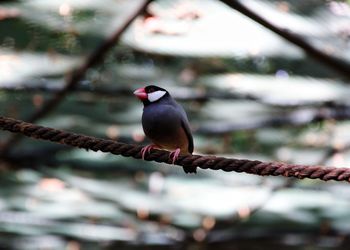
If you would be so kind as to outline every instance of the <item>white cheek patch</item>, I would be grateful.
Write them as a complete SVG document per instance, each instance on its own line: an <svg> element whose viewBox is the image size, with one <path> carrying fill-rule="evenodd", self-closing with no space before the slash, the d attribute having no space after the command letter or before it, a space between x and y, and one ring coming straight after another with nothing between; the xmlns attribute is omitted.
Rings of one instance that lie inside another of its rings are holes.
<svg viewBox="0 0 350 250"><path fill-rule="evenodd" d="M148 94L148 100L151 102L157 101L158 100L166 94L166 91L159 90Z"/></svg>

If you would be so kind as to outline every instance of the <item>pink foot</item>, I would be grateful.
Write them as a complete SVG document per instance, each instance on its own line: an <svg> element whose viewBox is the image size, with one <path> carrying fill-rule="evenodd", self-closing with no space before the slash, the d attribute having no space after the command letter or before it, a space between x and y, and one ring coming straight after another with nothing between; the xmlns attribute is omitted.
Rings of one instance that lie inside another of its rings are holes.
<svg viewBox="0 0 350 250"><path fill-rule="evenodd" d="M169 158L172 159L172 164L175 164L175 162L180 154L181 151L180 148L178 148L174 151L173 151L169 154Z"/></svg>
<svg viewBox="0 0 350 250"><path fill-rule="evenodd" d="M141 149L142 159L144 160L146 153L147 153L149 154L152 149L157 147L155 146L157 145L152 144L150 145L148 145L144 147Z"/></svg>

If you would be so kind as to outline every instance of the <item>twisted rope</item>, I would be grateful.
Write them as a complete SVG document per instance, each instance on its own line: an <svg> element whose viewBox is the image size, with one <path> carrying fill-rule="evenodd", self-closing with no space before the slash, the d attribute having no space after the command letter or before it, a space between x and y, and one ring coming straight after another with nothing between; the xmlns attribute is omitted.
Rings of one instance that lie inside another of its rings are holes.
<svg viewBox="0 0 350 250"><path fill-rule="evenodd" d="M325 181L331 180L340 181L345 181L350 182L350 169L346 168L340 168L320 166L301 165L289 164L278 162L263 162L255 160L237 159L231 159L222 157L194 155L181 155L174 164L186 167L198 167L203 169L222 170L228 172L234 171L265 176L276 176L295 177L301 179L305 178L318 179ZM97 138L41 126L5 117L0 117L0 128L4 130L25 135L25 136L54 142L66 145L97 151L108 152L117 155L121 155L127 157L132 157L137 159L141 159L141 152L142 146L127 144L114 141ZM146 155L145 160L150 161L162 162L171 164L168 151L153 149L151 153Z"/></svg>

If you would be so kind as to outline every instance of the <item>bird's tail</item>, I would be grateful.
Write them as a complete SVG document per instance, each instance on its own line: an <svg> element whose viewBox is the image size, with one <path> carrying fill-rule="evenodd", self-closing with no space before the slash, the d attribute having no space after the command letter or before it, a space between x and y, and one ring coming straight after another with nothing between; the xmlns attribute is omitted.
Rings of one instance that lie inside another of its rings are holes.
<svg viewBox="0 0 350 250"><path fill-rule="evenodd" d="M187 167L183 167L183 169L186 174L191 173L197 173L197 167L195 166L185 166Z"/></svg>

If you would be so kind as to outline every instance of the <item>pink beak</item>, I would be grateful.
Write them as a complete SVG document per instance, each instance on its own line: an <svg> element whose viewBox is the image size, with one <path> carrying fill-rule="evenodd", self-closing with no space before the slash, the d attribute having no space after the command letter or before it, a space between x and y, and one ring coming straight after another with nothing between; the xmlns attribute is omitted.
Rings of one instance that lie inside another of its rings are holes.
<svg viewBox="0 0 350 250"><path fill-rule="evenodd" d="M136 96L136 97L142 101L147 99L148 98L147 93L146 93L144 88L140 88L136 90L132 93Z"/></svg>

